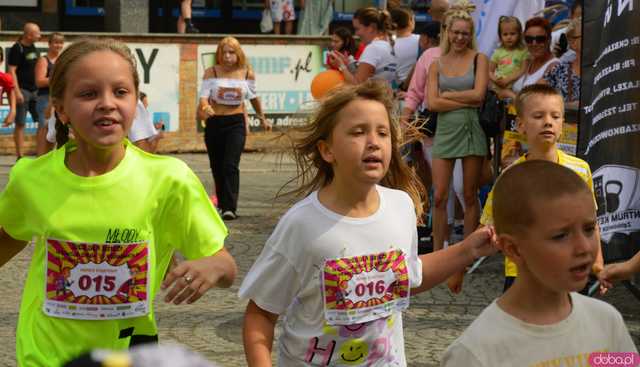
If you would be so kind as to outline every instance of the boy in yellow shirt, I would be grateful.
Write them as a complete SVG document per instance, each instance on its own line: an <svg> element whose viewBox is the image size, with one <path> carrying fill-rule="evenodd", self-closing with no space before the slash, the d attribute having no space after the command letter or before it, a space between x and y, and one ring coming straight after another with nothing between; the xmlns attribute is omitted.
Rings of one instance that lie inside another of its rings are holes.
<svg viewBox="0 0 640 367"><path fill-rule="evenodd" d="M523 88L516 98L517 119L518 129L525 136L529 149L527 153L516 160L512 166L531 160L543 160L557 163L570 169L583 179L593 193L593 187L591 171L587 162L576 157L571 156L556 148L562 131L564 116L564 105L562 96L558 91L547 85L535 84ZM517 266L505 255L505 275L504 292L512 285L518 273ZM483 225L493 225L493 190L488 197L479 222ZM592 270L603 269L603 260L600 246L598 246L598 253Z"/></svg>
<svg viewBox="0 0 640 367"><path fill-rule="evenodd" d="M635 358L637 351L621 315L614 307L600 300L575 293L585 287L600 246L595 205L592 191L583 178L567 167L540 159L513 165L499 177L494 188L493 214L498 247L517 265L519 272L517 280L504 294L485 308L460 337L449 346L442 359L441 367L574 366L596 366L595 361L616 357Z"/></svg>

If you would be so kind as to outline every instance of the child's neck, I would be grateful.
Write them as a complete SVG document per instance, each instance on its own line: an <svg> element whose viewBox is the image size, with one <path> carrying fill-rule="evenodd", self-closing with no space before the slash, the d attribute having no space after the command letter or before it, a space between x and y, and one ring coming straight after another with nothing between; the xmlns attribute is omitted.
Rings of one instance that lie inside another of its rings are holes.
<svg viewBox="0 0 640 367"><path fill-rule="evenodd" d="M67 168L78 176L89 177L103 175L113 170L121 161L124 157L126 150L123 142L122 145L108 149L98 149L84 145L79 143L77 149L68 154L65 161Z"/></svg>
<svg viewBox="0 0 640 367"><path fill-rule="evenodd" d="M541 147L531 146L529 151L527 154L527 160L543 160L552 162L557 163L558 161L558 152L556 147L554 143L554 145Z"/></svg>
<svg viewBox="0 0 640 367"><path fill-rule="evenodd" d="M351 183L342 181L335 177L333 181L328 185L320 189L318 193L318 200L327 208L341 215L357 218L362 218L370 216L378 210L380 203L380 199L376 189L375 185L359 187Z"/></svg>
<svg viewBox="0 0 640 367"><path fill-rule="evenodd" d="M503 295L499 298L497 302L501 309L512 316L527 323L538 325L548 325L555 324L564 320L570 315L572 308L571 300L568 292L559 292L551 290L542 286L534 280L531 280L521 271L512 287Z"/></svg>

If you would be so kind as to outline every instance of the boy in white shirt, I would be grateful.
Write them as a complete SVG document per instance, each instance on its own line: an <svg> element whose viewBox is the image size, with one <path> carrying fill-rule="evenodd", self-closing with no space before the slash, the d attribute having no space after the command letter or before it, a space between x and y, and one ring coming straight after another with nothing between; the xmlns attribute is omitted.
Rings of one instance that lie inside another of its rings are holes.
<svg viewBox="0 0 640 367"><path fill-rule="evenodd" d="M637 352L621 316L612 306L604 302L575 293L584 287L596 257L599 244L595 203L589 186L572 169L544 160L531 160L510 167L499 178L493 190L493 214L499 248L518 266L519 274L511 288L486 308L460 337L445 352L441 366L552 366L589 365L592 353Z"/></svg>

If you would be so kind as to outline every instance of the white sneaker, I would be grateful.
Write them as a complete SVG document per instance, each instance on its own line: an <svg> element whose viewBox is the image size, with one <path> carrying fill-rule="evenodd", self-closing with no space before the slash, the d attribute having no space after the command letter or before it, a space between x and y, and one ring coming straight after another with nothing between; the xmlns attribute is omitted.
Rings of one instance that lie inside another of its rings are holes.
<svg viewBox="0 0 640 367"><path fill-rule="evenodd" d="M233 212L229 210L222 212L222 219L227 220L233 220L237 218L237 215Z"/></svg>

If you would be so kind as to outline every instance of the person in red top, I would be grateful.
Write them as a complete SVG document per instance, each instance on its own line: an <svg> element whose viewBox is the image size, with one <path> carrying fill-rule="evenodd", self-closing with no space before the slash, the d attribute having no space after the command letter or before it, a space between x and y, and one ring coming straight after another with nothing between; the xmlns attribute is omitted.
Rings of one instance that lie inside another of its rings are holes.
<svg viewBox="0 0 640 367"><path fill-rule="evenodd" d="M1 102L3 94L6 93L9 104L9 111L5 118L3 122L2 127L7 127L13 123L15 118L16 108L16 99L14 91L15 84L11 75L0 71L0 102ZM0 65L2 64L4 56L2 51L0 54Z"/></svg>

